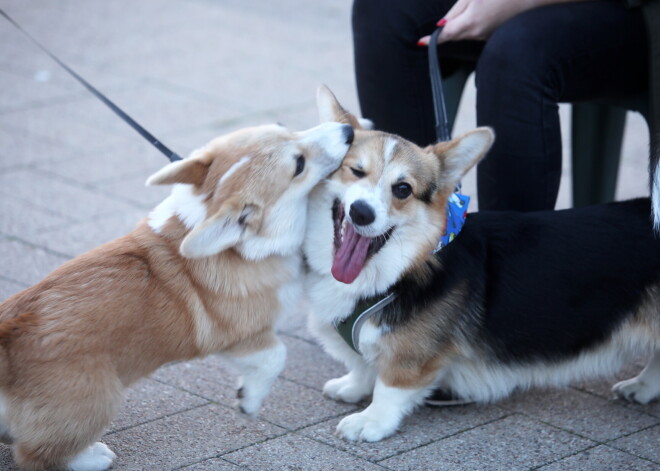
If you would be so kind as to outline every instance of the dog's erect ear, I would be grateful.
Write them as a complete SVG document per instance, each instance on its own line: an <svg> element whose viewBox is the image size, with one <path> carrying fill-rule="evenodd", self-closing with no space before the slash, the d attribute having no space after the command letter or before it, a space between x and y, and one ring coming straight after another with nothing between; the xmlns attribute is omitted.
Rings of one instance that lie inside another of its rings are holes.
<svg viewBox="0 0 660 471"><path fill-rule="evenodd" d="M200 186L204 181L208 172L210 161L199 158L195 153L189 158L171 163L166 166L148 178L146 182L146 186L171 184L180 183L191 184Z"/></svg>
<svg viewBox="0 0 660 471"><path fill-rule="evenodd" d="M494 134L491 128L483 127L468 132L450 141L442 142L436 144L432 147L432 151L441 159L442 165L442 177L443 181L452 186L458 183L467 172L485 156L494 141Z"/></svg>
<svg viewBox="0 0 660 471"><path fill-rule="evenodd" d="M219 211L191 231L183 240L180 247L180 254L187 258L199 258L214 255L236 245L242 240L257 230L260 225L262 211L258 206L241 204L236 198L224 202Z"/></svg>
<svg viewBox="0 0 660 471"><path fill-rule="evenodd" d="M317 91L317 106L319 117L321 123L330 122L338 122L351 125L354 129L373 128L373 124L370 120L359 119L342 107L330 89L324 85L320 85ZM366 126L362 125L369 124Z"/></svg>

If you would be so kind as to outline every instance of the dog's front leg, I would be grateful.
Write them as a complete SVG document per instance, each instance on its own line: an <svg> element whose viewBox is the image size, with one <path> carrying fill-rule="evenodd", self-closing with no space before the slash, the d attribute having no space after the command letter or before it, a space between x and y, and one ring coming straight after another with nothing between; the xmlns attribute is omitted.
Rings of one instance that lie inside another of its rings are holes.
<svg viewBox="0 0 660 471"><path fill-rule="evenodd" d="M337 434L345 439L353 441L364 441L373 442L381 440L393 434L398 428L403 418L411 412L414 407L422 403L424 398L428 393L428 388L418 389L407 389L386 385L379 376L376 381L372 402L366 409L361 412L350 415L341 420L337 427Z"/></svg>
<svg viewBox="0 0 660 471"><path fill-rule="evenodd" d="M242 374L239 378L238 391L239 408L244 414L253 415L258 412L264 399L268 394L273 383L284 368L286 356L286 348L280 340L274 337L273 346L250 354L233 357L234 364L239 368Z"/></svg>

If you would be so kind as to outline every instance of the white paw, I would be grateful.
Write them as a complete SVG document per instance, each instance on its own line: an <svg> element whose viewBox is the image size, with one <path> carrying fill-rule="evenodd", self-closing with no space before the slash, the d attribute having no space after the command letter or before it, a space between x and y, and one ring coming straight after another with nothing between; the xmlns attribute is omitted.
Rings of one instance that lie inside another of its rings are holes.
<svg viewBox="0 0 660 471"><path fill-rule="evenodd" d="M374 442L379 441L393 434L397 428L397 424L390 423L386 418L376 419L364 411L362 412L350 415L341 420L337 427L336 432L338 436L351 441L361 441Z"/></svg>
<svg viewBox="0 0 660 471"><path fill-rule="evenodd" d="M326 382L323 388L323 394L332 399L342 401L348 403L357 403L369 395L371 391L367 390L363 385L357 384L347 375L343 376L343 377L332 379Z"/></svg>
<svg viewBox="0 0 660 471"><path fill-rule="evenodd" d="M96 442L78 455L68 463L67 467L69 471L103 471L109 469L116 456L106 445L100 442Z"/></svg>
<svg viewBox="0 0 660 471"><path fill-rule="evenodd" d="M612 391L619 397L628 400L628 401L642 404L646 404L657 398L660 393L658 389L658 385L650 384L646 381L639 378L639 376L631 379L619 382L613 386Z"/></svg>
<svg viewBox="0 0 660 471"><path fill-rule="evenodd" d="M240 386L237 393L239 411L250 416L255 416L260 409L265 395L263 394L254 394L253 391L245 386Z"/></svg>

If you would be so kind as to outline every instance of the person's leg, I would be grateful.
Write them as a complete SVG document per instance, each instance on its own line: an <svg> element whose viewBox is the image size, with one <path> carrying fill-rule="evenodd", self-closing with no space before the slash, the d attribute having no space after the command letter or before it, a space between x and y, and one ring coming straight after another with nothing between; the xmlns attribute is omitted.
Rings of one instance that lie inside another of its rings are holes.
<svg viewBox="0 0 660 471"><path fill-rule="evenodd" d="M489 38L478 62L476 74L477 92L477 124L492 126L496 133L495 143L488 156L478 167L479 209L532 211L554 208L561 175L561 140L557 103L593 100L639 92L647 87L647 53L644 23L639 10L626 10L619 2L595 1L556 5L529 11L518 16L503 25Z"/></svg>
<svg viewBox="0 0 660 471"><path fill-rule="evenodd" d="M397 134L422 146L435 142L434 117L426 47L417 46L418 39L432 32L437 22L453 4L455 0L354 0L352 19L356 76L358 93L362 115L375 123L377 129ZM468 60L475 63L482 45L476 42L458 42L442 45L439 49L443 74L449 75L457 60Z"/></svg>

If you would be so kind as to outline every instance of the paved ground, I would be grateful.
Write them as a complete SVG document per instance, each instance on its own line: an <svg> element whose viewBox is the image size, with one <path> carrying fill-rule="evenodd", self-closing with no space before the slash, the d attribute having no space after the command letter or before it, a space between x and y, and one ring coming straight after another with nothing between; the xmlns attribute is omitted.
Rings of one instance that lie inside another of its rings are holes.
<svg viewBox="0 0 660 471"><path fill-rule="evenodd" d="M306 331L303 317L294 315L281 330L289 351L288 364L257 420L248 420L233 409L235 374L217 357L167 366L129 390L123 409L104 439L118 453L115 470L232 470L237 468L307 470L422 470L660 470L660 406L632 406L610 399L609 386L614 379L585 383L565 390L531 392L488 407L470 406L440 410L422 409L406 420L399 434L378 444L349 444L332 436L339 419L357 408L322 398L321 385L343 369L324 355ZM314 97L317 84L328 83L349 109L357 110L350 42L350 0L247 2L240 0L58 0L0 0L0 6L175 150L185 154L217 135L244 125L280 121L294 128L316 125ZM162 157L0 18L0 299L31 285L72 256L129 231L165 194L161 189L143 188L146 177L166 163ZM619 197L645 194L647 130L642 119L632 116L627 130ZM473 94L468 92L458 128L473 126ZM0 445L0 469L14 471L8 447ZM559 206L568 206L570 169L566 169ZM633 363L619 377L634 375L641 365ZM468 193L475 191L472 175L465 182Z"/></svg>

